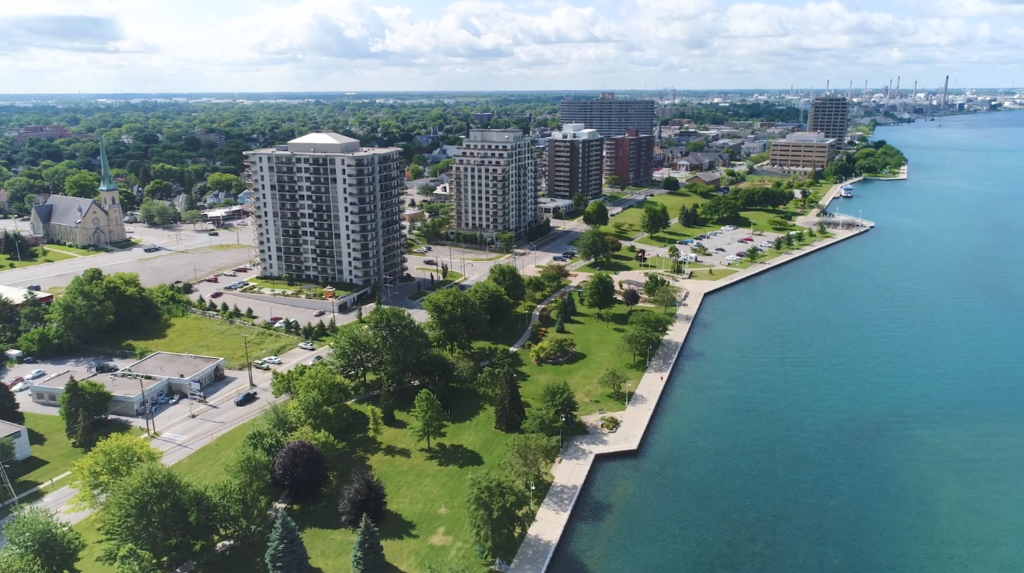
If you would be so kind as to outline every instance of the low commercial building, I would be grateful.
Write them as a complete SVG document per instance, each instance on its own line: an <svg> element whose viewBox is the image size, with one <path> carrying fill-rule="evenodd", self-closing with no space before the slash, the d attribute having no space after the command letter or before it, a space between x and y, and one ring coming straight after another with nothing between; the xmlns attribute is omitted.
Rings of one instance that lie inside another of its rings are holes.
<svg viewBox="0 0 1024 573"><path fill-rule="evenodd" d="M552 218L563 218L571 215L575 210L575 205L572 200L548 197L539 197L537 206L539 214ZM561 212L561 217L554 216L556 210Z"/></svg>
<svg viewBox="0 0 1024 573"><path fill-rule="evenodd" d="M11 440L14 446L14 459L20 461L32 456L32 453L27 428L7 421L0 420L0 438ZM5 462L10 461L5 459L0 462Z"/></svg>
<svg viewBox="0 0 1024 573"><path fill-rule="evenodd" d="M97 374L77 369L70 369L53 375L31 387L33 403L58 407L68 381L73 377L78 381L87 380L101 384L113 395L109 410L114 415L133 416L145 411L147 403L153 403L162 397L177 393L200 392L211 383L224 378L224 358L164 352L157 352L112 374Z"/></svg>
<svg viewBox="0 0 1024 573"><path fill-rule="evenodd" d="M15 138L17 145L21 146L26 144L31 138L41 138L51 142L60 139L70 138L72 135L64 125L31 125L22 127Z"/></svg>
<svg viewBox="0 0 1024 573"><path fill-rule="evenodd" d="M710 186L717 190L721 187L721 176L719 173L711 172L703 172L686 179L685 183L697 183Z"/></svg>
<svg viewBox="0 0 1024 573"><path fill-rule="evenodd" d="M15 287L0 285L0 298L4 298L8 300L16 307L18 307L26 302L30 297L34 297L37 301L43 304L49 304L53 302L54 298L52 294L40 291L36 291Z"/></svg>
<svg viewBox="0 0 1024 573"><path fill-rule="evenodd" d="M767 142L763 140L750 140L743 143L741 150L743 156L747 157L765 152L767 149Z"/></svg>
<svg viewBox="0 0 1024 573"><path fill-rule="evenodd" d="M776 140L772 143L769 162L770 166L785 170L793 170L806 171L812 169L823 170L835 155L835 139L826 138L824 134L812 132L799 132L788 134L784 140Z"/></svg>

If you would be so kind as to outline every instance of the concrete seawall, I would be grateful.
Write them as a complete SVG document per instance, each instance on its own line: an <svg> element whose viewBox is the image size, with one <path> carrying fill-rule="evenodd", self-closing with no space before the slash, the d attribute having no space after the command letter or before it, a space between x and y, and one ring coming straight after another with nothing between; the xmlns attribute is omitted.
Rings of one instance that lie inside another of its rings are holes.
<svg viewBox="0 0 1024 573"><path fill-rule="evenodd" d="M851 230L841 230L833 237L746 269L717 281L685 281L684 286L688 294L684 305L677 309L676 320L665 337L625 410L616 414L621 420L620 430L611 434L590 434L566 440L561 461L552 468L553 482L509 570L512 573L541 573L546 571L591 467L597 455L635 451L639 448L647 428L653 418L656 407L705 295L728 287L759 274L868 231L870 226Z"/></svg>

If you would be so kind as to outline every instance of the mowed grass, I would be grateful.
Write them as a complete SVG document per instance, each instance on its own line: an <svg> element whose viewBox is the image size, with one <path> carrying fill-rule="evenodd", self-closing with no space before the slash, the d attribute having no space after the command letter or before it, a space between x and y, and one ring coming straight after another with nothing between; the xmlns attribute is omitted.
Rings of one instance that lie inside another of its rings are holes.
<svg viewBox="0 0 1024 573"><path fill-rule="evenodd" d="M146 333L129 335L122 339L110 338L102 345L115 349L147 353L161 351L220 357L226 358L226 368L239 369L246 365L244 335L248 337L249 357L279 355L299 344L299 338L276 331L232 325L223 321L190 315L173 318L165 325L155 325Z"/></svg>
<svg viewBox="0 0 1024 573"><path fill-rule="evenodd" d="M84 249L69 246L59 245L47 245L46 248L48 252L60 252L63 254L70 254L82 256L89 256L103 253L106 251L98 250L91 251Z"/></svg>
<svg viewBox="0 0 1024 573"><path fill-rule="evenodd" d="M731 275L739 271L732 269L710 268L708 269L697 269L692 272L690 279L695 280L700 280L713 281L721 279Z"/></svg>
<svg viewBox="0 0 1024 573"><path fill-rule="evenodd" d="M33 248L30 256L23 254L20 261L18 256L0 255L0 271L12 268L23 268L33 266L50 262L54 262L74 258L70 254L59 252L52 250L48 250L46 255L39 254L38 248Z"/></svg>
<svg viewBox="0 0 1024 573"><path fill-rule="evenodd" d="M608 234L613 235L621 241L628 241L642 232L640 224L641 216L645 202L640 202L609 219L609 224L601 229ZM668 211L670 219L678 217L679 208L683 205L691 206L705 202L701 197L681 191L659 195L646 201L664 204ZM621 227L621 231L617 230L617 224Z"/></svg>

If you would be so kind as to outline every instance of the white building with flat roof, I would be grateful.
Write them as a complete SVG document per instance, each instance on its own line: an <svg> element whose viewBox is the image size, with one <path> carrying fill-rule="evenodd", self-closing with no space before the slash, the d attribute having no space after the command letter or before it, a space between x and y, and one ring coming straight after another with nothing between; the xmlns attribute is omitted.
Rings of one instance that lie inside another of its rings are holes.
<svg viewBox="0 0 1024 573"><path fill-rule="evenodd" d="M0 439L11 439L15 450L14 459L18 461L24 460L32 455L31 446L29 440L29 431L23 426L6 421L0 420ZM10 460L0 460L0 463L7 462Z"/></svg>

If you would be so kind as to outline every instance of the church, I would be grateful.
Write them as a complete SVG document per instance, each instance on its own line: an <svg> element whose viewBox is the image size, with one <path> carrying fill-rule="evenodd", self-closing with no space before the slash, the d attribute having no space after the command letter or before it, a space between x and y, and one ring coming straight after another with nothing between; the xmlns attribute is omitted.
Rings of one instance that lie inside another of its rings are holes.
<svg viewBox="0 0 1024 573"><path fill-rule="evenodd" d="M80 248L95 247L104 247L127 240L122 211L119 201L119 189L111 173L104 148L101 141L100 150L102 177L97 200L58 195L50 195L45 203L34 205L30 225L33 234L43 238L48 243L59 243Z"/></svg>

